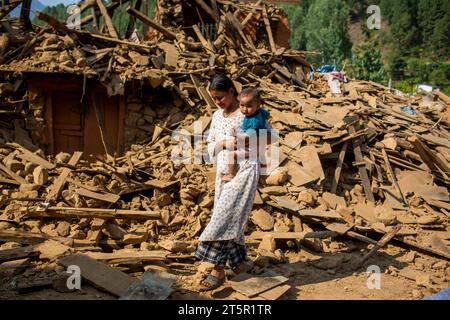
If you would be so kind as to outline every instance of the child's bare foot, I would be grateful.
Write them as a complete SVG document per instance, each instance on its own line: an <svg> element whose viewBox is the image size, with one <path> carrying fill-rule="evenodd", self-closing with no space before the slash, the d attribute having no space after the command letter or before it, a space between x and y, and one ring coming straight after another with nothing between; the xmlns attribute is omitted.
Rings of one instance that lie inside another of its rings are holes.
<svg viewBox="0 0 450 320"><path fill-rule="evenodd" d="M236 176L232 175L227 174L229 175L225 175L222 177L222 181L227 182L229 182Z"/></svg>

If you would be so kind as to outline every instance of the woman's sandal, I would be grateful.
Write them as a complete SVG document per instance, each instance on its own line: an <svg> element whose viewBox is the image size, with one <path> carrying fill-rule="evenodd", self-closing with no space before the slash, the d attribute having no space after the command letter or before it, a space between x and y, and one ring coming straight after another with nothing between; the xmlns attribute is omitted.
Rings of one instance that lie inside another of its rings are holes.
<svg viewBox="0 0 450 320"><path fill-rule="evenodd" d="M224 277L221 279L218 278L210 274L205 278L205 279L201 281L200 286L201 284L200 291L208 291L216 289L223 285L225 281L225 277ZM203 284L207 284L206 286Z"/></svg>
<svg viewBox="0 0 450 320"><path fill-rule="evenodd" d="M234 277L241 273L249 272L253 267L253 265L246 263L245 262L244 268L238 273L234 270L236 270L236 268L232 269L229 269L225 270L226 277L229 278L229 279Z"/></svg>

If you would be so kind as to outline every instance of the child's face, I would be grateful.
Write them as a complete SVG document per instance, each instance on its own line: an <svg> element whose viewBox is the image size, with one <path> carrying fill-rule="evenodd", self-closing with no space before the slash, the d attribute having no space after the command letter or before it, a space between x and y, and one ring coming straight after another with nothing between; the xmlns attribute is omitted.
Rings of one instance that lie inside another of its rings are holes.
<svg viewBox="0 0 450 320"><path fill-rule="evenodd" d="M249 96L244 96L240 97L240 112L246 116L250 116L256 113L259 108L260 104L257 98L251 95L247 95Z"/></svg>

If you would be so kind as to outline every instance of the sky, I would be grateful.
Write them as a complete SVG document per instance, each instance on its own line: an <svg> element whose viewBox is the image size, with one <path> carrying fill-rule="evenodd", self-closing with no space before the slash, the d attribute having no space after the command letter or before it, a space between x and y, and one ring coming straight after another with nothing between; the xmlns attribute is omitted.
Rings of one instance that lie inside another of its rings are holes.
<svg viewBox="0 0 450 320"><path fill-rule="evenodd" d="M39 0L42 4L48 6L52 6L56 5L60 3L62 3L66 5L79 2L76 0Z"/></svg>

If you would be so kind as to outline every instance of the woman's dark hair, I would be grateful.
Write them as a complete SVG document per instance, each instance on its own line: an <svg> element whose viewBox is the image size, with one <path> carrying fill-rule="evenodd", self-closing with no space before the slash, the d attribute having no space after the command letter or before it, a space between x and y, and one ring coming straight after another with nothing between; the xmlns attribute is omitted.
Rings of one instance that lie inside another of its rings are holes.
<svg viewBox="0 0 450 320"><path fill-rule="evenodd" d="M237 92L234 85L232 80L227 76L224 74L219 74L215 76L214 77L209 88L210 92L212 90L224 92L228 92L231 89L233 89L236 96Z"/></svg>

